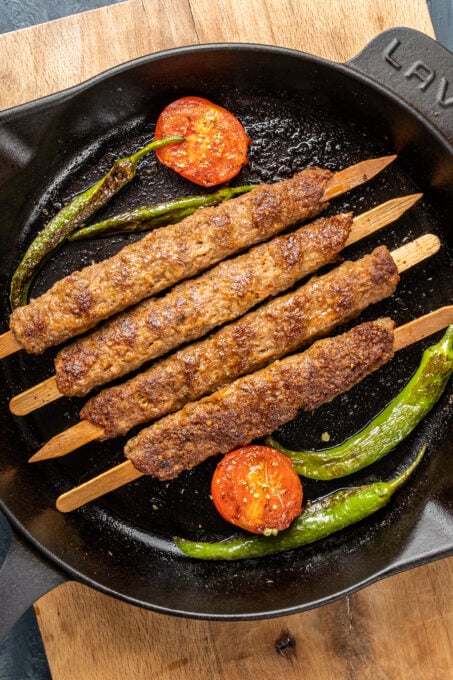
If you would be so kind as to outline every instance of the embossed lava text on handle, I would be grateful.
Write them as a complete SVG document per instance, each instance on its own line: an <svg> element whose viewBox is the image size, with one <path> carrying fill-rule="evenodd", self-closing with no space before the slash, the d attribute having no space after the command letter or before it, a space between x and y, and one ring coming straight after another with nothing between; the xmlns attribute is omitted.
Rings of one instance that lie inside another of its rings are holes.
<svg viewBox="0 0 453 680"><path fill-rule="evenodd" d="M419 111L431 124L435 126L448 141L453 145L453 54L438 43L422 33L409 28L395 28L384 32L371 41L361 52L347 64L353 68L367 75L396 94Z"/></svg>
<svg viewBox="0 0 453 680"><path fill-rule="evenodd" d="M403 63L399 62L402 43L398 38L393 38L384 52L384 56L386 61L397 70L403 69L403 74L406 79L418 81L416 87L421 90L426 91L435 80L439 84L435 90L435 101L442 107L448 108L453 105L453 87L445 75L438 76L435 69L430 66L420 59L417 59L406 68ZM452 92L450 96L446 96L448 92ZM404 62L404 53L402 59Z"/></svg>

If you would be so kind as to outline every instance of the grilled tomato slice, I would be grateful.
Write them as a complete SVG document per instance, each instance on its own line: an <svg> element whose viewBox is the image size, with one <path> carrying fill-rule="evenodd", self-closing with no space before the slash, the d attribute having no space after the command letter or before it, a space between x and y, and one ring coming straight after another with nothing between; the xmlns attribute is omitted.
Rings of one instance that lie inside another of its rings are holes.
<svg viewBox="0 0 453 680"><path fill-rule="evenodd" d="M157 150L156 155L161 162L185 178L199 185L209 187L223 183L236 176L247 161L247 152L250 140L239 120L231 113L222 107L203 98L194 96L187 96L172 102L161 112L156 123L155 138L160 139L170 136L183 136L185 141L167 145Z"/></svg>
<svg viewBox="0 0 453 680"><path fill-rule="evenodd" d="M212 478L211 491L213 502L217 510L225 520L252 533L270 535L287 528L301 511L303 494L301 481L288 457L273 448L259 445L251 445L236 449L225 455L218 465Z"/></svg>

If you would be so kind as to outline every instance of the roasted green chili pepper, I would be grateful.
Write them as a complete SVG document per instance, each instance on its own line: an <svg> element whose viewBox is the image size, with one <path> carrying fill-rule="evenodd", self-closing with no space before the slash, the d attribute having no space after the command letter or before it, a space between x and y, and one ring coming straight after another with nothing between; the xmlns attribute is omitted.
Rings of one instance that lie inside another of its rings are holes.
<svg viewBox="0 0 453 680"><path fill-rule="evenodd" d="M290 457L297 472L304 477L321 480L335 479L355 472L377 461L400 443L409 434L434 406L442 394L453 371L453 325L448 327L447 331L439 342L425 350L418 369L404 388L388 406L362 430L338 446L320 451L292 451L285 448L270 436L265 443Z"/></svg>
<svg viewBox="0 0 453 680"><path fill-rule="evenodd" d="M27 304L29 287L34 277L44 262L55 250L74 230L78 228L124 186L134 178L138 162L146 154L166 144L182 141L183 137L174 137L153 141L129 157L116 160L107 174L100 180L85 191L74 198L55 215L34 240L27 250L12 278L10 290L10 302L13 309L20 306Z"/></svg>
<svg viewBox="0 0 453 680"><path fill-rule="evenodd" d="M319 540L350 525L359 522L385 506L397 489L401 487L419 464L427 447L425 445L418 454L415 460L396 478L387 482L380 481L366 485L339 490L306 505L302 512L289 528L274 536L241 536L225 541L212 543L191 541L186 539L176 538L175 543L182 552L190 557L208 560L234 560L261 557L270 554L290 550Z"/></svg>
<svg viewBox="0 0 453 680"><path fill-rule="evenodd" d="M183 197L154 205L141 207L119 214L100 222L76 230L68 239L73 240L102 237L126 233L139 233L166 224L178 222L202 207L213 206L233 197L250 191L254 185L245 185L238 187L226 187L210 194Z"/></svg>

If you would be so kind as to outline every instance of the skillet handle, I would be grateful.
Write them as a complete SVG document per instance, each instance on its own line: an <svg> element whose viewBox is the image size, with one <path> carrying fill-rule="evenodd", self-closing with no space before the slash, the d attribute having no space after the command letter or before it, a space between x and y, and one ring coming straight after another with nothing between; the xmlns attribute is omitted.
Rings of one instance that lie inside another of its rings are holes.
<svg viewBox="0 0 453 680"><path fill-rule="evenodd" d="M350 60L347 65L361 72L381 84L407 102L435 127L448 142L453 145L453 53L423 33L409 28L392 28L378 35L357 55Z"/></svg>
<svg viewBox="0 0 453 680"><path fill-rule="evenodd" d="M13 627L32 604L48 591L67 580L62 572L44 560L42 556L16 531L12 529L12 540L5 558L0 568L0 601L1 605L0 624L0 641L5 638Z"/></svg>

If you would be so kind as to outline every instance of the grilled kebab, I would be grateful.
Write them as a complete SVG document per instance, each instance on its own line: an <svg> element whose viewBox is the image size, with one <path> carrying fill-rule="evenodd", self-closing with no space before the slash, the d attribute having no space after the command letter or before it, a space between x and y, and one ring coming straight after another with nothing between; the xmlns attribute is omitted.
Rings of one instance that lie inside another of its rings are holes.
<svg viewBox="0 0 453 680"><path fill-rule="evenodd" d="M321 218L287 235L275 237L268 243L257 245L247 252L232 259L223 261L201 276L175 285L166 295L145 300L108 321L89 335L78 339L60 351L55 360L57 386L60 392L68 396L83 396L96 387L121 376L137 368L147 361L163 355L178 346L201 337L216 327L239 317L266 298L280 293L320 267L335 260L347 241L352 223L351 214L342 214L330 217Z"/></svg>
<svg viewBox="0 0 453 680"><path fill-rule="evenodd" d="M394 351L394 322L390 319L384 318L371 322L366 322L337 337L319 340L303 353L290 356L256 372L241 378L199 401L189 403L180 410L166 416L143 430L126 444L125 455L138 471L165 480L175 478L181 471L192 468L213 455L226 452L250 442L273 431L296 417L300 410L311 411L351 388L369 374L392 358Z"/></svg>
<svg viewBox="0 0 453 680"><path fill-rule="evenodd" d="M123 435L132 428L163 416L222 387L239 376L256 371L273 361L297 350L317 338L327 335L335 326L355 318L367 307L393 294L399 281L398 269L387 248L381 245L371 253L354 262L347 261L324 275L315 277L294 292L276 298L221 329L208 338L183 348L166 358L155 363L147 370L124 383L103 390L88 401L81 411L81 417L101 428L99 440Z"/></svg>
<svg viewBox="0 0 453 680"><path fill-rule="evenodd" d="M38 354L50 347L89 330L101 321L182 280L195 275L227 257L252 245L266 240L293 224L318 215L325 206L324 190L333 173L313 166L298 173L291 178L271 185L259 185L248 193L217 206L202 209L177 224L154 230L135 243L127 245L111 258L84 268L60 280L41 296L14 310L10 319L10 328L18 344L29 353Z"/></svg>

